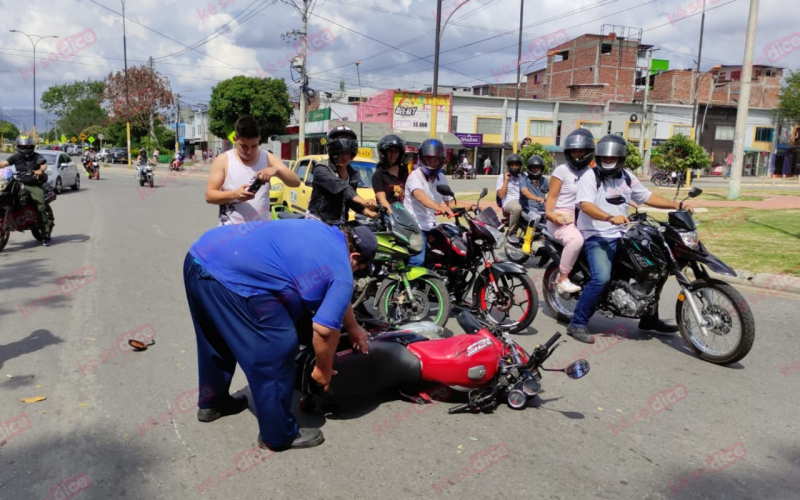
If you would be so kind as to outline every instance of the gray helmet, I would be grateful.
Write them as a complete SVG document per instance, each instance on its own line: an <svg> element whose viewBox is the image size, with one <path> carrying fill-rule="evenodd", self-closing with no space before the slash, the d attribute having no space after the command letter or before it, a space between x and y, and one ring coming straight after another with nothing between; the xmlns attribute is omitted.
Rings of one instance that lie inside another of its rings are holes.
<svg viewBox="0 0 800 500"><path fill-rule="evenodd" d="M597 171L600 175L607 176L612 176L618 174L624 168L628 152L628 143L623 137L614 134L610 134L605 136L597 143L595 156L597 157ZM609 157L615 157L619 159L612 164L602 160Z"/></svg>
<svg viewBox="0 0 800 500"><path fill-rule="evenodd" d="M566 137L564 145L564 151L567 164L577 170L582 170L589 166L594 156L595 145L593 136L590 131L583 129L577 129L572 132ZM588 151L586 155L578 159L573 159L570 153L571 150L584 150Z"/></svg>
<svg viewBox="0 0 800 500"><path fill-rule="evenodd" d="M512 154L507 157L506 162L508 172L512 174L512 176L516 177L520 174L522 169L523 159L519 154ZM512 163L518 164L515 168L512 168Z"/></svg>
<svg viewBox="0 0 800 500"><path fill-rule="evenodd" d="M30 159L34 152L35 148L35 144L33 139L27 136L19 136L16 141L16 151L26 159Z"/></svg>

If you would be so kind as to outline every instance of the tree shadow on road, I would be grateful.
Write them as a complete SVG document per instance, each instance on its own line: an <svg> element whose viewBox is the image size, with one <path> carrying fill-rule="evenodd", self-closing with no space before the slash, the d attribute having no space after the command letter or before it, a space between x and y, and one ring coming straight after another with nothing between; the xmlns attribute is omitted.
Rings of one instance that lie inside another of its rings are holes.
<svg viewBox="0 0 800 500"><path fill-rule="evenodd" d="M48 330L41 329L33 332L26 338L0 346L0 369L4 365L5 361L37 351L51 345L55 345L64 342L59 337L55 336Z"/></svg>
<svg viewBox="0 0 800 500"><path fill-rule="evenodd" d="M4 498L68 498L69 492L55 492L59 484L85 473L89 484L85 491L78 492L81 498L89 499L126 498L156 498L164 495L162 484L154 478L164 474L158 471L156 460L148 450L132 440L125 440L120 433L94 429L73 431L56 437L50 431L44 431L48 437L36 436L47 424L37 415L31 414L31 427L9 441L1 444L3 452L0 458L0 482L3 486ZM36 469L35 473L20 472Z"/></svg>
<svg viewBox="0 0 800 500"><path fill-rule="evenodd" d="M53 273L46 259L33 259L20 262L12 263L5 263L0 268L0 291L7 291L16 288L31 288L36 287L44 283L52 281Z"/></svg>

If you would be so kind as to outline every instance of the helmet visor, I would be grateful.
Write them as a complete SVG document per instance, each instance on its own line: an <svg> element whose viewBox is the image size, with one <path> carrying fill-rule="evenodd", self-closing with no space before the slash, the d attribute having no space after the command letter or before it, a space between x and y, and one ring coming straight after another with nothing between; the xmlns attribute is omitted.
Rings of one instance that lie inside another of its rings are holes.
<svg viewBox="0 0 800 500"><path fill-rule="evenodd" d="M421 159L421 163L430 169L435 170L439 169L443 166L444 162L442 158L438 156L422 156Z"/></svg>
<svg viewBox="0 0 800 500"><path fill-rule="evenodd" d="M32 145L21 145L16 148L18 149L20 153L25 154L30 154L34 152L34 146Z"/></svg>

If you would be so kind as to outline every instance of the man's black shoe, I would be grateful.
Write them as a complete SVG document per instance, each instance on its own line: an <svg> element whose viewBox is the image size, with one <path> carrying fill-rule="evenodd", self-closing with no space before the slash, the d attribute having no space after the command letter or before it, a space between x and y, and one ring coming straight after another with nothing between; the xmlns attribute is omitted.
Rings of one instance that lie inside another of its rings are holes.
<svg viewBox="0 0 800 500"><path fill-rule="evenodd" d="M271 447L264 442L259 435L258 442L258 446L263 449L269 449L278 452L293 449L311 448L323 444L325 440L321 430L314 428L303 428L301 427L298 434L290 444L279 447Z"/></svg>
<svg viewBox="0 0 800 500"><path fill-rule="evenodd" d="M49 247L51 243L51 239L48 237L43 239L43 246Z"/></svg>
<svg viewBox="0 0 800 500"><path fill-rule="evenodd" d="M595 342L594 338L586 327L576 327L569 325L566 331L568 335L581 342L589 344L593 344Z"/></svg>
<svg viewBox="0 0 800 500"><path fill-rule="evenodd" d="M678 326L663 321L659 319L642 318L640 321L638 326L639 330L650 331L656 331L662 333L674 333L679 331Z"/></svg>
<svg viewBox="0 0 800 500"><path fill-rule="evenodd" d="M231 397L214 408L202 409L198 409L197 417L199 421L208 423L217 420L222 417L240 413L248 408L248 398L244 395L240 395L235 397Z"/></svg>

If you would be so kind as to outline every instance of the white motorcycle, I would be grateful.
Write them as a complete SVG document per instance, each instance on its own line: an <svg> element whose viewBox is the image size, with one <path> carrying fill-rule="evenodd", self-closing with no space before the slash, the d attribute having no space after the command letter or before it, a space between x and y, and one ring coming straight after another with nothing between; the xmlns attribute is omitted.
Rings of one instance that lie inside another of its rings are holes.
<svg viewBox="0 0 800 500"><path fill-rule="evenodd" d="M148 161L146 165L142 164L138 165L137 170L136 178L140 186L144 186L146 182L152 189L154 186L154 169L155 165L151 162Z"/></svg>

